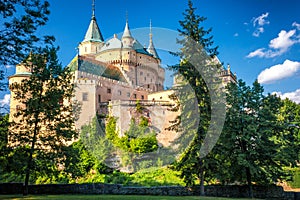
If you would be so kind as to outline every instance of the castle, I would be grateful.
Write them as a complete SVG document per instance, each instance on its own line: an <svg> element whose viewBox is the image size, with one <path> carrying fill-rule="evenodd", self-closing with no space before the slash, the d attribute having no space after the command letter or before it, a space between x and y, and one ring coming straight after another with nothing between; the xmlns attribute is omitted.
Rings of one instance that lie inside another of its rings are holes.
<svg viewBox="0 0 300 200"><path fill-rule="evenodd" d="M149 111L148 116L151 121L152 125L158 129L160 133L159 137L168 137L167 131L163 131L168 121L174 117L174 113L168 112L166 106L170 104L170 99L167 97L173 92L170 90L164 90L165 70L161 65L161 60L154 46L153 38L150 24L149 42L148 49L140 44L138 40L133 37L130 30L128 20L126 20L125 26L123 34L120 38L115 34L111 39L105 41L99 28L95 15L95 10L93 5L91 20L83 40L78 47L78 53L68 65L74 72L75 92L75 99L81 103L81 110L78 121L76 123L76 128L80 129L81 126L89 123L96 114L109 113L118 117L118 127L120 131L125 130L129 127L130 114L128 108L138 100L144 103L145 106L149 106ZM21 64L16 66L16 74L10 77L10 84L14 82L20 82L22 79L30 76L30 70ZM236 81L236 76L232 74L229 67L220 73L224 84ZM11 101L10 110L12 116L18 105L12 98Z"/></svg>

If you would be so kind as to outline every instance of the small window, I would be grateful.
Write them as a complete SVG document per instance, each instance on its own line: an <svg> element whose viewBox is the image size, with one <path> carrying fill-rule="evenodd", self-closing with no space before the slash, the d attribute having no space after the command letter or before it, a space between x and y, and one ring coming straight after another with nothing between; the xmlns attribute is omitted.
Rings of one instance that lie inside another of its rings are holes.
<svg viewBox="0 0 300 200"><path fill-rule="evenodd" d="M122 95L122 91L120 90L118 90L118 94L121 96Z"/></svg>
<svg viewBox="0 0 300 200"><path fill-rule="evenodd" d="M144 100L144 95L141 95L141 99Z"/></svg>
<svg viewBox="0 0 300 200"><path fill-rule="evenodd" d="M134 99L138 98L137 97L137 94L133 94Z"/></svg>
<svg viewBox="0 0 300 200"><path fill-rule="evenodd" d="M16 110L17 112L21 110L21 106L20 105L16 105Z"/></svg>
<svg viewBox="0 0 300 200"><path fill-rule="evenodd" d="M141 70L140 75L143 75L143 72Z"/></svg>
<svg viewBox="0 0 300 200"><path fill-rule="evenodd" d="M111 93L111 88L107 88L107 93L111 94L109 93Z"/></svg>
<svg viewBox="0 0 300 200"><path fill-rule="evenodd" d="M130 92L127 92L127 97L130 97Z"/></svg>
<svg viewBox="0 0 300 200"><path fill-rule="evenodd" d="M98 103L102 102L101 101L101 95L98 95Z"/></svg>
<svg viewBox="0 0 300 200"><path fill-rule="evenodd" d="M146 81L146 77L144 77L144 81Z"/></svg>
<svg viewBox="0 0 300 200"><path fill-rule="evenodd" d="M88 93L82 93L82 101L88 101Z"/></svg>

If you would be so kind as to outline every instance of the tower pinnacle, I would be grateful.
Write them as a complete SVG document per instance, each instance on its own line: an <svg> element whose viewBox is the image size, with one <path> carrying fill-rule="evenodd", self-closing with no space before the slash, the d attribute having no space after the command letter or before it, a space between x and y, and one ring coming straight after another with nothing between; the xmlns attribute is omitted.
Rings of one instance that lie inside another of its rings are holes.
<svg viewBox="0 0 300 200"><path fill-rule="evenodd" d="M153 39L152 36L153 38L152 29L152 22L150 18L150 26L149 41L149 45L147 49L148 52L154 56L152 57L159 58L153 43Z"/></svg>
<svg viewBox="0 0 300 200"><path fill-rule="evenodd" d="M95 0L92 0L92 17L90 23L90 24L87 31L85 36L84 41L90 41L103 42L104 40L98 25L96 20L95 13Z"/></svg>
<svg viewBox="0 0 300 200"><path fill-rule="evenodd" d="M95 0L92 0L92 19L95 19Z"/></svg>

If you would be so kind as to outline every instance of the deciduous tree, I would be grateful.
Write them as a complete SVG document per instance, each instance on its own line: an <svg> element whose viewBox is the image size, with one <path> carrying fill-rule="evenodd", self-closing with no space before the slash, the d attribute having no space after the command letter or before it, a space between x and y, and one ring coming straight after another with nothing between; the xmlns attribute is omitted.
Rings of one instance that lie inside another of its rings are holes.
<svg viewBox="0 0 300 200"><path fill-rule="evenodd" d="M74 92L74 87L72 81L72 74L68 68L63 68L57 58L57 48L51 46L39 49L38 54L32 54L22 63L27 67L31 69L31 74L29 78L25 79L20 83L12 83L10 88L15 94L15 100L19 102L19 108L14 117L14 121L10 127L9 142L11 147L24 148L27 152L28 157L26 162L25 185L24 195L28 193L28 185L31 172L42 171L42 169L35 168L36 166L45 167L58 167L60 163L64 160L65 155L63 150L65 146L69 144L77 137L74 127L74 118L72 100Z"/></svg>

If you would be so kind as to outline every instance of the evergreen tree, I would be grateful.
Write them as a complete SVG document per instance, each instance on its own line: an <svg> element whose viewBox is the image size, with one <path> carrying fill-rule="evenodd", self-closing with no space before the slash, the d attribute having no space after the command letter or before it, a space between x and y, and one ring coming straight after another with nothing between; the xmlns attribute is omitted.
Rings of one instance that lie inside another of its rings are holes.
<svg viewBox="0 0 300 200"><path fill-rule="evenodd" d="M281 127L278 121L279 112L281 105L281 101L278 97L269 94L266 96L263 95L263 88L256 80L251 87L241 80L236 84L228 84L226 120L219 144L222 145L217 149L221 149L220 156L224 165L220 170L224 177L220 176L222 182L232 183L235 182L246 183L249 187L249 197L253 197L252 184L254 182L258 184L273 184L281 180L287 179L289 174L283 168L292 162L288 159L280 157L282 145L282 138L280 137Z"/></svg>
<svg viewBox="0 0 300 200"><path fill-rule="evenodd" d="M31 69L31 73L30 77L20 82L16 82L12 84L10 89L15 93L14 97L19 103L19 108L14 117L14 121L10 127L9 142L11 147L23 148L27 153L24 155L27 156L25 176L25 185L24 194L28 194L28 186L30 175L35 172L41 173L43 169L48 170L49 167L56 167L63 162L65 157L63 149L77 136L74 127L74 120L72 100L74 94L72 80L72 74L68 68L63 68L57 59L57 49L51 46L39 49L38 54L31 54L23 64L27 67ZM40 169L36 166L43 167Z"/></svg>
<svg viewBox="0 0 300 200"><path fill-rule="evenodd" d="M182 46L181 51L177 53L182 61L179 64L171 67L177 74L178 79L182 81L181 86L177 87L176 95L179 96L179 101L181 105L181 115L175 120L175 124L169 127L173 130L178 130L178 126L181 127L181 136L177 141L178 144L190 137L191 142L188 144L184 144L188 146L186 150L181 156L177 163L175 163L175 168L181 172L181 176L187 185L194 185L196 179L200 180L201 195L204 195L204 182L208 177L208 171L212 169L210 164L212 160L203 153L204 141L208 134L209 127L211 126L212 100L212 90L218 90L220 82L216 75L221 66L214 60L217 54L217 47L213 47L213 39L210 35L212 29L205 30L202 24L207 18L198 16L191 0L188 0L188 7L183 14L184 18L180 23L181 29L178 30L182 38L176 41ZM206 153L210 151L208 149ZM207 148L211 149L212 147Z"/></svg>

